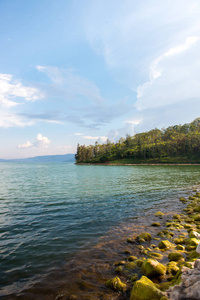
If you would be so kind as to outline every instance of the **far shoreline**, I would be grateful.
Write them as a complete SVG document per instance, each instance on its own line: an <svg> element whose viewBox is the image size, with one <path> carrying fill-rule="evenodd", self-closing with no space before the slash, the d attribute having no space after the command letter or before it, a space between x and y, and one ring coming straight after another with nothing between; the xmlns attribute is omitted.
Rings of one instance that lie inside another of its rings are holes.
<svg viewBox="0 0 200 300"><path fill-rule="evenodd" d="M94 165L111 166L174 166L172 165L179 166L199 166L200 164L200 163L137 163L133 164L113 163L75 163L75 165Z"/></svg>

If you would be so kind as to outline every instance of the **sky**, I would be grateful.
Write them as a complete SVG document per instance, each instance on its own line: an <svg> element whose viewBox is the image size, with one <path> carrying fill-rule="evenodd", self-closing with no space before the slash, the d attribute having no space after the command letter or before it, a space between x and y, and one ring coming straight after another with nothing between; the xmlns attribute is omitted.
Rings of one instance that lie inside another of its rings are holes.
<svg viewBox="0 0 200 300"><path fill-rule="evenodd" d="M45 155L75 153L77 144L94 144L96 140L102 143L109 139L115 142L121 137L157 128L165 128L171 125L189 123L200 115L200 0L194 0L87 0L0 0L0 155L1 159L21 158Z"/></svg>

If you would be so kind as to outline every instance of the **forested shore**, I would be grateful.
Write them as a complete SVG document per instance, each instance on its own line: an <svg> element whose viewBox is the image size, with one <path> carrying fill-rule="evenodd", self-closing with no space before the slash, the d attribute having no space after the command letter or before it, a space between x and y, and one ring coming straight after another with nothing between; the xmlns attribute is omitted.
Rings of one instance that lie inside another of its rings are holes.
<svg viewBox="0 0 200 300"><path fill-rule="evenodd" d="M136 134L133 136L127 135L126 138L120 138L118 142L115 143L108 140L103 145L95 141L95 145L91 145L87 146L78 144L77 148L77 152L75 156L76 163L101 163L124 164L163 163L200 163L200 118L196 118L193 122L180 125L171 126L165 129L153 129L149 131Z"/></svg>

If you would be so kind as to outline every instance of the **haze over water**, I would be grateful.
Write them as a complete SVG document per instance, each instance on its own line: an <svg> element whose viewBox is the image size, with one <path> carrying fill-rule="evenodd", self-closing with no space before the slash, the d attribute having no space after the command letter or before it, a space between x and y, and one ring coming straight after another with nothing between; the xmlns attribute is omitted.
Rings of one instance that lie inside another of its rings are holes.
<svg viewBox="0 0 200 300"><path fill-rule="evenodd" d="M97 243L98 239L119 224L126 224L131 223L132 219L158 209L163 205L172 209L179 196L185 195L193 186L199 182L200 174L200 166L194 166L79 166L72 164L51 163L45 164L7 163L0 163L0 279L0 296L12 294L18 295L24 289L30 287L36 282L41 280L42 276L47 275L55 268L59 268L73 257L75 253L91 247Z"/></svg>

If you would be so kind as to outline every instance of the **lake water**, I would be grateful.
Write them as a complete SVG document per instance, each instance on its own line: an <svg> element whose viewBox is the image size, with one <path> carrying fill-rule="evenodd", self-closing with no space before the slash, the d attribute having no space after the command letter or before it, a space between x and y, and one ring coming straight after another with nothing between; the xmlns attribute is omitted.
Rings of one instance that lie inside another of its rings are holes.
<svg viewBox="0 0 200 300"><path fill-rule="evenodd" d="M56 268L57 270L72 259L75 254L95 245L100 237L121 224L128 224L138 216L143 216L160 208L165 204L166 209L175 206L178 198L186 194L200 179L200 166L100 166L53 163L44 164L8 163L0 163L0 296L8 300L11 295L17 296L26 289L31 289L32 285L41 281L43 277Z"/></svg>

